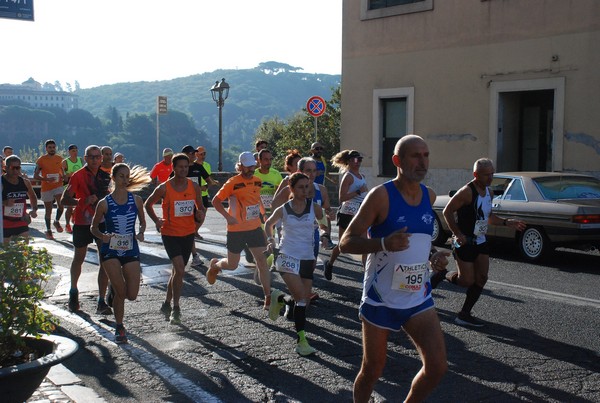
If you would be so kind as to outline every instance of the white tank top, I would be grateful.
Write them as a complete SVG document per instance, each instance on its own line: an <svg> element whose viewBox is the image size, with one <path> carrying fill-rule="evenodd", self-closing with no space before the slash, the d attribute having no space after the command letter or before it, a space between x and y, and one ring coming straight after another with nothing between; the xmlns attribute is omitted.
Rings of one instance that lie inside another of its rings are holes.
<svg viewBox="0 0 600 403"><path fill-rule="evenodd" d="M280 252L301 260L314 260L314 227L315 215L312 200L308 198L306 207L301 214L294 213L291 207L291 200L286 203L283 208L282 227L282 238L280 246Z"/></svg>

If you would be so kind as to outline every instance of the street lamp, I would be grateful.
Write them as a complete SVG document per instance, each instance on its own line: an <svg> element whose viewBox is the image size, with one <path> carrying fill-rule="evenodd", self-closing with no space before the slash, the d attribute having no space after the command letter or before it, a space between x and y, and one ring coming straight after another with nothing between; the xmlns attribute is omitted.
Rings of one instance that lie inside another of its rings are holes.
<svg viewBox="0 0 600 403"><path fill-rule="evenodd" d="M228 96L230 87L228 83L226 83L224 77L221 82L217 81L215 83L210 89L212 98L216 103L219 110L219 139L218 162L218 171L222 173L222 110L224 103Z"/></svg>

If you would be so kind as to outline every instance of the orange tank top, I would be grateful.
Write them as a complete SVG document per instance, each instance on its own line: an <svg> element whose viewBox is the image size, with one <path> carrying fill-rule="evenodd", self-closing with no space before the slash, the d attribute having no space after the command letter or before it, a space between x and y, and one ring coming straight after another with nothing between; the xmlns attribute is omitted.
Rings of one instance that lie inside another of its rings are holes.
<svg viewBox="0 0 600 403"><path fill-rule="evenodd" d="M164 224L161 229L161 234L169 236L186 236L195 233L195 225L194 212L196 207L196 194L192 181L188 179L186 189L180 192L176 191L172 185L172 180L166 181L166 191L163 199L162 206Z"/></svg>

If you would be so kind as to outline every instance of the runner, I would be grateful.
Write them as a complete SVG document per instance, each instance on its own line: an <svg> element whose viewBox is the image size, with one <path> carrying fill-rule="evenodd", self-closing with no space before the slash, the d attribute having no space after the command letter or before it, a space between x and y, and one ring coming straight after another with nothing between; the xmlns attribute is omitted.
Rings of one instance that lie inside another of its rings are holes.
<svg viewBox="0 0 600 403"><path fill-rule="evenodd" d="M29 223L31 223L31 218L37 218L37 198L29 180L21 176L21 161L19 157L15 155L9 155L5 161L5 165L6 173L2 175L2 198L3 230L4 244L8 244L12 237L22 237L29 238ZM27 198L29 198L31 209L29 213L27 211Z"/></svg>
<svg viewBox="0 0 600 403"><path fill-rule="evenodd" d="M417 135L406 135L396 143L392 160L397 169L397 177L377 187L370 192L341 239L338 247L345 253L368 254L365 266L364 284L359 313L362 324L363 355L361 367L355 381L353 394L355 402L369 402L373 389L384 369L387 355L387 342L390 331L399 332L402 328L415 346L423 365L412 380L405 402L422 402L441 380L447 369L446 351L444 337L431 295L428 266L437 271L444 270L448 262L447 258L448 252L438 252L432 249L431 240L435 215L431 206L437 197L433 191L420 183L426 176L429 164L429 150L424 140ZM367 240L364 235L368 230L370 236Z"/></svg>
<svg viewBox="0 0 600 403"><path fill-rule="evenodd" d="M163 243L168 256L172 263L172 273L167 285L167 292L165 300L160 309L163 314L168 318L171 324L181 324L181 317L180 300L186 266L191 254L194 242L195 220L204 220L206 210L202 204L201 190L198 184L187 178L190 162L187 155L181 153L173 156L172 161L174 176L158 186L145 202L145 208L148 215L156 225L156 229L161 234ZM157 216L152 206L162 198L162 218Z"/></svg>
<svg viewBox="0 0 600 403"><path fill-rule="evenodd" d="M316 161L310 157L304 157L299 160L298 165L298 171L306 175L309 179L309 184L308 197L312 199L312 201L320 206L327 216L333 217L333 210L331 209L327 191L325 187L314 182L317 172L317 166ZM277 208L284 204L289 200L291 193L289 186L281 190L276 196L273 203L273 207ZM319 249L319 229L318 225L314 225L313 235L315 240L313 252L315 259L318 257ZM312 302L319 298L319 295L311 292L309 296ZM286 310L286 317L289 313L289 310Z"/></svg>
<svg viewBox="0 0 600 403"><path fill-rule="evenodd" d="M115 343L127 343L127 337L123 322L125 297L131 301L137 298L140 282L140 253L138 243L144 240L144 233L146 225L142 198L132 193L141 189L151 181L145 168L137 166L130 170L129 166L123 163L118 163L112 167L112 192L97 204L90 231L94 236L102 240L101 254L104 268L110 281L109 293L107 297L107 302L114 310L116 324L115 335ZM98 225L105 220L105 231L101 231ZM136 219L139 219L139 228L136 234Z"/></svg>
<svg viewBox="0 0 600 403"><path fill-rule="evenodd" d="M354 150L345 150L335 155L332 159L332 164L340 169L344 173L341 180L339 191L339 201L341 204L338 214L337 223L339 230L339 238L340 240L353 217L357 212L368 191L364 175L360 173L360 166L363 158L359 152ZM332 250L329 260L324 265L324 275L327 280L332 280L333 265L340 253L340 249L336 246Z"/></svg>
<svg viewBox="0 0 600 403"><path fill-rule="evenodd" d="M74 144L70 144L68 148L69 157L65 158L62 162L63 170L65 174L63 181L65 189L69 182L70 178L74 172L82 168L84 163L82 158L78 156L78 147ZM65 231L70 234L72 233L71 222L72 217L73 213L73 206L64 206L65 212L65 218L66 222Z"/></svg>
<svg viewBox="0 0 600 403"><path fill-rule="evenodd" d="M50 139L45 142L46 154L38 158L33 178L41 181L41 198L44 204L45 209L46 239L54 239L51 227L51 220L53 205L55 201L57 205L56 215L53 224L57 232L62 233L63 229L60 223L60 219L63 212L63 207L61 203L62 186L64 174L62 167L62 158L56 154L56 144L54 140Z"/></svg>
<svg viewBox="0 0 600 403"><path fill-rule="evenodd" d="M102 266L102 259L100 253L102 241L91 233L91 225L97 202L109 194L110 175L99 169L102 157L100 147L96 145L91 145L85 148L84 158L86 163L84 167L73 173L67 186L64 190L62 197L63 204L69 206L75 206L74 213L73 239L74 255L70 270L71 284L68 307L71 312L80 311L79 295L77 284L87 252L88 245L93 242L97 244L99 265L98 272L98 287L99 293L96 313L104 315L111 315L112 311L105 301L105 297L108 284L108 277ZM104 222L99 225L100 230L104 232Z"/></svg>
<svg viewBox="0 0 600 403"><path fill-rule="evenodd" d="M320 219L324 215L321 207L308 197L308 192L311 187L311 181L305 174L297 172L289 177L289 187L292 194L292 199L276 209L266 222L265 227L269 249L274 252L275 248L275 240L273 236L273 227L280 219L282 224L282 235L279 252L275 262L276 269L281 275L291 294L291 297L276 289L272 289L269 313L270 319L274 321L278 318L281 308L285 305L289 306L294 319L297 336L296 352L303 356L312 354L317 351L309 345L305 335L306 315L306 310L310 302L309 296L312 288L313 274L316 264L314 253L315 241L313 234L315 219Z"/></svg>
<svg viewBox="0 0 600 403"><path fill-rule="evenodd" d="M228 254L226 258L218 259L211 259L209 269L206 274L207 280L210 285L215 284L219 271L224 270L235 270L239 263L241 251L247 246L254 257L264 294L264 309L268 310L270 306L270 276L265 255L266 241L260 218L261 213L264 213L264 208L261 202L260 193L262 181L254 175L257 162L251 152L244 152L239 155L239 162L235 165L239 174L229 179L216 194L212 201L213 207L227 220L227 246ZM227 212L223 205L224 200L229 200L229 208Z"/></svg>

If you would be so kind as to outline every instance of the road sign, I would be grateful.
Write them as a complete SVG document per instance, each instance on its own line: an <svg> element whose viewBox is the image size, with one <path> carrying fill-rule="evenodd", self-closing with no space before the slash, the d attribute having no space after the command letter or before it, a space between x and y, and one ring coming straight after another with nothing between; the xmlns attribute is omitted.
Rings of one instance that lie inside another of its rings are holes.
<svg viewBox="0 0 600 403"><path fill-rule="evenodd" d="M34 11L33 0L25 1L9 0L5 0L7 1L2 1L2 5L0 7L0 18L15 19L19 20L34 21Z"/></svg>
<svg viewBox="0 0 600 403"><path fill-rule="evenodd" d="M312 96L307 102L306 107L309 113L310 114L315 117L319 117L320 116L325 112L326 108L326 104L323 98L322 98L318 96Z"/></svg>
<svg viewBox="0 0 600 403"><path fill-rule="evenodd" d="M158 108L158 113L161 114L167 114L168 110L167 105L167 97L165 96L158 96L157 102Z"/></svg>

